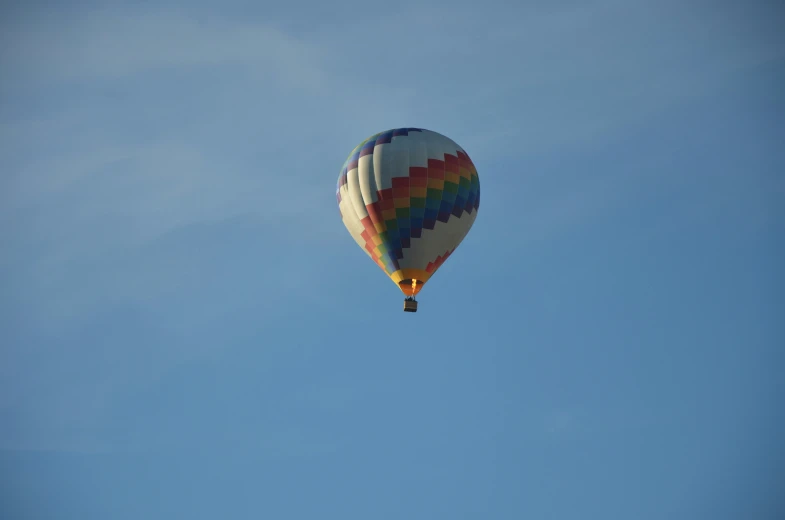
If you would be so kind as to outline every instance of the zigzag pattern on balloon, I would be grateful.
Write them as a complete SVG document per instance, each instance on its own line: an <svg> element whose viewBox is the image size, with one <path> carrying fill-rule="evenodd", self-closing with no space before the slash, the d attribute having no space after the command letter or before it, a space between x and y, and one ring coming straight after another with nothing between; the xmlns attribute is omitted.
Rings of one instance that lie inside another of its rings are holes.
<svg viewBox="0 0 785 520"><path fill-rule="evenodd" d="M452 251L447 251L443 256L438 256L434 262L429 262L426 267L426 272L430 273L434 272L447 260L454 250Z"/></svg>
<svg viewBox="0 0 785 520"><path fill-rule="evenodd" d="M366 244L366 248L385 271L389 274L399 269L397 260L403 258L403 250L410 247L411 239L421 237L423 229L434 229L437 221L446 223L453 216L459 219L464 212L471 213L479 208L480 200L479 182L476 169L467 154L458 151L456 155L444 154L443 160L429 159L427 167L409 167L409 177L392 177L393 187L376 192L377 201L365 206L369 215L360 221L365 229L362 234ZM347 183L345 172L341 174L338 184L338 204L341 199L340 188ZM361 149L368 150L367 146Z"/></svg>
<svg viewBox="0 0 785 520"><path fill-rule="evenodd" d="M404 259L405 251L413 246L411 241L422 238L424 230L438 230L440 223L446 224L453 219L460 219L464 214L473 215L480 207L480 186L476 168L466 152L458 149L453 153L442 153L438 156L427 157L427 166L422 158L418 160L421 165L408 167L408 172L394 171L388 179L388 188L375 191L373 203L363 199L366 215L353 216L363 228L358 239L371 257L391 278L402 269L399 260ZM336 197L340 209L343 198L348 194L348 173L358 167L360 158L373 154L376 146L392 143L394 137L405 137L414 132L425 132L416 128L403 128L375 134L363 141L349 154L339 174ZM453 252L454 247L419 266L420 273L426 277L436 271ZM360 200L355 197L355 205Z"/></svg>

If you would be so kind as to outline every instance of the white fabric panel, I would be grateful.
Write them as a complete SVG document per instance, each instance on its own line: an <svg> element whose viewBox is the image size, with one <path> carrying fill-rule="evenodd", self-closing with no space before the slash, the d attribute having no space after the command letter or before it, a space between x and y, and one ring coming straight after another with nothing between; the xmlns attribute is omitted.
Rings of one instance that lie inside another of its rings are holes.
<svg viewBox="0 0 785 520"><path fill-rule="evenodd" d="M346 186L348 189L348 196L358 220L365 218L368 214L363 201L359 178L358 168L354 168L347 173L347 182Z"/></svg>
<svg viewBox="0 0 785 520"><path fill-rule="evenodd" d="M409 143L406 142L409 153L409 166L428 167L428 152L427 135L425 136L418 132L411 132L408 137L400 137L393 139L402 139L400 140L410 139Z"/></svg>
<svg viewBox="0 0 785 520"><path fill-rule="evenodd" d="M357 172L361 194L364 206L371 204L377 200L376 191L376 178L374 174L374 166L373 155L367 155L359 158Z"/></svg>
<svg viewBox="0 0 785 520"><path fill-rule="evenodd" d="M465 212L458 218L452 215L446 223L437 221L433 230L423 229L420 239L415 238L411 240L411 248L402 250L404 257L398 261L401 268L411 268L425 270L428 263L435 261L438 256L442 256L447 252L454 250L464 239L475 220L477 212L473 211L471 215Z"/></svg>
<svg viewBox="0 0 785 520"><path fill-rule="evenodd" d="M375 147L374 156L374 161L376 181L379 190L388 189L392 187L392 177L408 175L409 167L409 142L407 137L394 137L391 143L379 145Z"/></svg>
<svg viewBox="0 0 785 520"><path fill-rule="evenodd" d="M463 150L454 142L448 138L435 132L424 130L422 133L424 134L422 139L427 143L428 151L428 157L435 159L444 160L444 154L457 155L456 150Z"/></svg>

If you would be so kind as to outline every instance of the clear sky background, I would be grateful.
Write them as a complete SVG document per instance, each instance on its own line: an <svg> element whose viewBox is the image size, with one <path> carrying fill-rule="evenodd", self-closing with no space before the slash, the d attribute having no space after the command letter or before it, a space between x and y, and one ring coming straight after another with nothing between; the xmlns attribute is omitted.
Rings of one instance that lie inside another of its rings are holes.
<svg viewBox="0 0 785 520"><path fill-rule="evenodd" d="M50 2L2 2L0 17L0 516L4 519L281 519L402 520L467 519L772 520L785 518L785 12L779 1L566 1L508 2ZM353 147L374 132L410 125L450 136L471 155L482 182L482 206L472 231L421 294L418 314L402 313L402 294L355 244L341 223L334 195L339 168Z"/></svg>

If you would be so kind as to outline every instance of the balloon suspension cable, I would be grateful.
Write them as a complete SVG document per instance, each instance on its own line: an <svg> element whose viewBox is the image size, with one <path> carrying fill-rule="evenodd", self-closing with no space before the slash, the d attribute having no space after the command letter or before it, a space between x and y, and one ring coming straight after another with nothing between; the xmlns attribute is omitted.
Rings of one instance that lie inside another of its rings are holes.
<svg viewBox="0 0 785 520"><path fill-rule="evenodd" d="M412 281L412 297L416 302L415 293L417 283L417 281L418 280L414 279Z"/></svg>

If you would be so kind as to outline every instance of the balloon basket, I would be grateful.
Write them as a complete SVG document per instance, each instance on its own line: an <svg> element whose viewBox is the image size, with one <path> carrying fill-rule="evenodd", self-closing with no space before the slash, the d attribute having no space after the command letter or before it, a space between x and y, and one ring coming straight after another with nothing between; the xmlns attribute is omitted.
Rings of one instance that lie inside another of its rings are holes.
<svg viewBox="0 0 785 520"><path fill-rule="evenodd" d="M404 309L403 307L404 312L417 312L417 301L408 299L404 300Z"/></svg>

